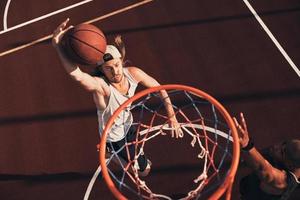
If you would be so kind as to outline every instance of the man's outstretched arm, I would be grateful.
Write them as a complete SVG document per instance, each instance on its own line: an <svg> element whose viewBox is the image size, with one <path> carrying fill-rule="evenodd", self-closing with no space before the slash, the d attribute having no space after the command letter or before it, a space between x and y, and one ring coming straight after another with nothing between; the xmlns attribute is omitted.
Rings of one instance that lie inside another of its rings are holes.
<svg viewBox="0 0 300 200"><path fill-rule="evenodd" d="M170 120L170 126L173 128L172 133L172 137L174 137L174 133L176 138L181 137L183 137L183 133L177 120L176 117L172 104L167 92L165 90L161 90L160 93L160 95L163 100L163 102L167 112L169 120ZM150 76L140 69L135 67L130 67L129 70L131 74L133 74L135 79L143 85L148 88L158 86L160 85L157 80Z"/></svg>
<svg viewBox="0 0 300 200"><path fill-rule="evenodd" d="M61 42L63 35L73 26L67 26L69 19L68 19L63 22L63 23L59 25L53 33L52 44L58 54L59 57L63 66L68 74L84 88L88 91L94 91L102 89L98 86L102 85L98 83L100 81L96 79L97 78L91 76L88 74L81 71L77 64L73 62L66 56L61 47Z"/></svg>
<svg viewBox="0 0 300 200"><path fill-rule="evenodd" d="M286 173L272 166L261 154L255 147L251 140L249 139L249 135L246 122L242 112L240 115L240 123L235 119L237 118L233 118L237 129L238 131L240 143L242 151L242 156L247 165L253 169L258 176L261 181L267 184L272 187L274 187L280 189L284 189L287 185L286 177Z"/></svg>

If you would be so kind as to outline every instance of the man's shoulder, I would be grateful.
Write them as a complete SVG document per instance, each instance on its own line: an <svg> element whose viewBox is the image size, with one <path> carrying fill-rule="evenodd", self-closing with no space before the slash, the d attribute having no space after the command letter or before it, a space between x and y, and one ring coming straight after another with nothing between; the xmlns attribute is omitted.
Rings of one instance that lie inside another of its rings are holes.
<svg viewBox="0 0 300 200"><path fill-rule="evenodd" d="M135 66L129 66L124 68L126 69L131 73L137 73L143 71L141 69Z"/></svg>
<svg viewBox="0 0 300 200"><path fill-rule="evenodd" d="M136 82L140 82L142 78L143 78L145 73L139 68L135 66L129 66L131 67L126 67L127 70L132 77Z"/></svg>

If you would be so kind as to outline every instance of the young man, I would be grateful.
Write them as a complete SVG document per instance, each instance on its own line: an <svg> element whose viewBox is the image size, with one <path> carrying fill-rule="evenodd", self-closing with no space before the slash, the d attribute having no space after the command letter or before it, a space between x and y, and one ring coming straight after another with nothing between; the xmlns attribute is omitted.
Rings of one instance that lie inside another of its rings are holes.
<svg viewBox="0 0 300 200"><path fill-rule="evenodd" d="M97 66L97 70L103 74L103 76L92 76L81 71L77 64L68 59L65 55L60 46L61 39L63 35L70 27L67 28L68 19L54 31L53 36L52 43L58 54L64 67L68 74L84 88L88 91L92 93L95 104L98 112L99 132L101 134L107 121L114 112L121 104L134 95L135 89L139 83L146 87L152 87L160 85L156 80L137 67L123 67L123 62L125 54L125 48L118 50L117 46L108 45L105 53L102 59L100 57L103 63L99 66ZM116 151L124 146L125 143L135 140L135 131L133 127L131 127L132 117L130 112L119 118L119 124L124 124L118 127L112 128L108 136L108 147ZM176 119L173 108L166 92L161 90L161 97L163 98L170 124L174 129L176 137L181 136L182 132ZM150 163L142 153L138 158L138 169L141 175L147 175L150 170ZM135 152L135 145L131 145L128 150L125 147L118 155L127 161L132 160ZM117 43L121 43L120 37Z"/></svg>
<svg viewBox="0 0 300 200"><path fill-rule="evenodd" d="M256 199L263 200L287 200L292 193L300 184L300 140L290 140L277 145L275 145L268 149L267 154L269 158L268 160L255 148L253 143L249 137L246 122L242 113L240 115L241 120L240 124L234 117L235 124L238 130L242 152L242 157L248 166L250 166L254 171L254 173L249 175L242 179L240 186L241 199L244 200Z"/></svg>

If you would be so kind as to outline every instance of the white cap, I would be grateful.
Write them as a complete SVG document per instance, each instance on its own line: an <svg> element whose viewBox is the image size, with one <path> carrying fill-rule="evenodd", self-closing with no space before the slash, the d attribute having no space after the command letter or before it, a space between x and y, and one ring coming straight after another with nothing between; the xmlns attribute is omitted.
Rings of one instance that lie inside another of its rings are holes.
<svg viewBox="0 0 300 200"><path fill-rule="evenodd" d="M120 58L122 57L118 49L113 45L107 45L106 48L106 50L102 58L97 64L97 65L101 65L108 61L112 60L113 59Z"/></svg>
<svg viewBox="0 0 300 200"><path fill-rule="evenodd" d="M105 53L103 57L104 60L105 54L110 54L114 60L116 58L120 58L122 57L120 53L117 48L113 45L107 45Z"/></svg>

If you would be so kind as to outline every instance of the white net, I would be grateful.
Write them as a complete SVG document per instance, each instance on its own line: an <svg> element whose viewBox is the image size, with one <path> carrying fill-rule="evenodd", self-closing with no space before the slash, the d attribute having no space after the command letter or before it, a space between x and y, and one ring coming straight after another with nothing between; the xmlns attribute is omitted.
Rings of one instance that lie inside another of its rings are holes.
<svg viewBox="0 0 300 200"><path fill-rule="evenodd" d="M133 121L131 127L123 141L117 142L112 142L106 141L106 166L111 180L122 195L129 199L205 199L213 193L225 180L231 168L233 148L232 128L229 128L223 113L211 102L199 94L192 91L177 89L166 89L179 124L183 134L181 138L176 138L172 137L172 127L169 126L170 121L166 111L165 101L161 96L159 91L146 93L132 102L128 102L124 108L131 112L133 117ZM113 122L112 126L117 126L124 127L124 124L114 124ZM122 112L119 112L118 118L122 118ZM106 127L108 135L111 127ZM126 117L123 122L126 123Z"/></svg>

